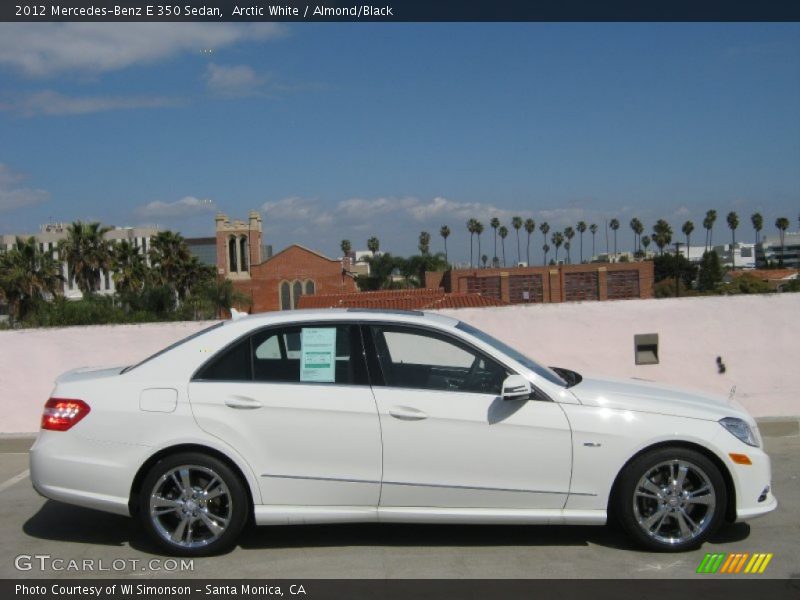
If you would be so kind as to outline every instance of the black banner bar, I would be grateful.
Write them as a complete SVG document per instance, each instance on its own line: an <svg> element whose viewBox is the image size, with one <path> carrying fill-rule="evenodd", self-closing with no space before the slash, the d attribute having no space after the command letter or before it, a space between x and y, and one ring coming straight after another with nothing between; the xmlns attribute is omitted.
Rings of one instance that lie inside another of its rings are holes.
<svg viewBox="0 0 800 600"><path fill-rule="evenodd" d="M267 2L256 0L231 1L227 0L120 0L116 1L88 0L45 0L27 2L16 0L0 3L0 21L22 22L69 21L115 21L144 22L169 21L310 22L357 21L372 22L474 22L611 21L615 22L660 21L689 22L800 21L800 2L796 0L340 0Z"/></svg>
<svg viewBox="0 0 800 600"><path fill-rule="evenodd" d="M658 597L675 598L696 597L705 600L795 600L800 594L800 580L760 579L753 575L727 578L712 575L698 579L584 580L322 580L307 579L287 580L202 580L114 579L0 580L0 594L4 599L28 598L32 600L72 600L87 598L106 600L163 600L167 598L178 600L208 598L242 598L250 600L273 598L294 598L300 600L355 600L363 598L379 598L383 600L448 600L526 600L557 597L561 600L617 600L621 598L648 598L655 593Z"/></svg>

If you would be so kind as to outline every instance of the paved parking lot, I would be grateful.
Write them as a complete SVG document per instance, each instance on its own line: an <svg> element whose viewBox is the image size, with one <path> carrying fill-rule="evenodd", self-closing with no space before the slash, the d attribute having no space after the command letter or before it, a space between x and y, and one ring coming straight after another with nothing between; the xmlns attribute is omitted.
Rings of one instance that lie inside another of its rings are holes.
<svg viewBox="0 0 800 600"><path fill-rule="evenodd" d="M764 576L800 578L800 436L767 438L767 448L773 459L773 485L780 503L778 511L751 523L728 526L700 551L675 555L643 553L630 547L625 537L609 527L473 526L345 525L331 526L263 527L245 533L239 546L227 556L194 560L193 570L180 573L155 570L160 566L147 561L165 558L145 538L133 520L51 502L35 494L26 475L28 439L0 440L0 577L56 577L129 575L148 578L182 576L212 578L232 577L302 579L307 578L567 578L578 577L677 578L692 577L705 552L772 552L774 557ZM15 569L17 555L45 555L82 564L85 559L112 569L112 560L121 572L40 569L36 562L28 572Z"/></svg>

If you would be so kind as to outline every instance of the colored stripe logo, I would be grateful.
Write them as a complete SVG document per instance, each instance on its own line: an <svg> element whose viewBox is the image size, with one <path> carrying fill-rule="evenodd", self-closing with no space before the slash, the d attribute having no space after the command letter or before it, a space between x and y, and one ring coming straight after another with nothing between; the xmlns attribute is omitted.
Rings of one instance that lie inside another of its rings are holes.
<svg viewBox="0 0 800 600"><path fill-rule="evenodd" d="M707 553L696 570L697 573L708 574L763 574L773 557L773 553Z"/></svg>

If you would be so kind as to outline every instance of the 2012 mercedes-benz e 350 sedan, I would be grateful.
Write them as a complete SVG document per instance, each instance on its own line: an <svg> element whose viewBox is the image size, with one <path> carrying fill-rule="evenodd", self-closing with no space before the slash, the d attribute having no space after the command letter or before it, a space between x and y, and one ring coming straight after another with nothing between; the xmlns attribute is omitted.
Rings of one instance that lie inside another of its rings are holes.
<svg viewBox="0 0 800 600"><path fill-rule="evenodd" d="M724 521L757 518L778 506L770 490L770 464L754 420L736 403L642 383L583 378L570 370L544 367L504 343L458 320L433 314L348 310L282 312L248 316L214 325L131 367L94 370L79 369L60 376L43 412L41 431L31 453L31 477L36 490L48 498L138 518L153 539L172 554L198 556L230 549L250 516L258 525L354 522L390 522L603 525L612 514L641 547L675 552L699 546Z"/></svg>

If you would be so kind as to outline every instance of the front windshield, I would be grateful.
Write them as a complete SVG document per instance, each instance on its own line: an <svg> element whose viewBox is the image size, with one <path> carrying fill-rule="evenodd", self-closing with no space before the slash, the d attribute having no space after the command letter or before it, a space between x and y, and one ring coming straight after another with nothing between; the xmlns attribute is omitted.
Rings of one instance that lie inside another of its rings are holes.
<svg viewBox="0 0 800 600"><path fill-rule="evenodd" d="M542 366L520 352L497 339L482 331L463 322L459 322L455 327L469 334L489 345L521 364L553 384L563 387L568 387L567 382L556 373L548 367Z"/></svg>

